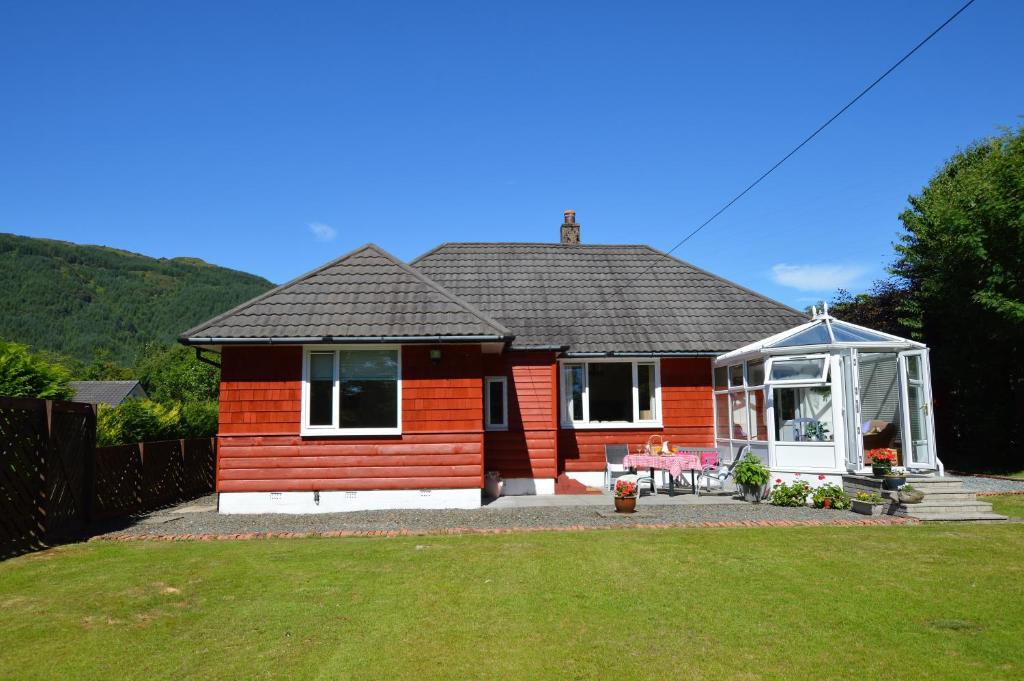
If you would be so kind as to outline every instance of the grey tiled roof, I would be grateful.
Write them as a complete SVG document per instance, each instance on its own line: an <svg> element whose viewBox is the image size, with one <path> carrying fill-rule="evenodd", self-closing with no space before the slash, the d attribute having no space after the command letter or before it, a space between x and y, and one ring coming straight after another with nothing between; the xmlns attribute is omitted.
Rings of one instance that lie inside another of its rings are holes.
<svg viewBox="0 0 1024 681"><path fill-rule="evenodd" d="M118 380L116 381L73 381L69 383L74 392L74 401L92 404L99 404L120 405L138 385L142 398L146 395L138 380Z"/></svg>
<svg viewBox="0 0 1024 681"><path fill-rule="evenodd" d="M206 339L242 340L246 339L347 338L464 336L510 337L509 330L468 303L459 299L423 274L372 244L368 244L313 271L266 293L182 334L182 341Z"/></svg>
<svg viewBox="0 0 1024 681"><path fill-rule="evenodd" d="M644 245L581 245L510 243L446 243L412 261L414 267L510 328L516 336L512 347L568 345L570 352L680 352L721 353L808 321L803 313Z"/></svg>

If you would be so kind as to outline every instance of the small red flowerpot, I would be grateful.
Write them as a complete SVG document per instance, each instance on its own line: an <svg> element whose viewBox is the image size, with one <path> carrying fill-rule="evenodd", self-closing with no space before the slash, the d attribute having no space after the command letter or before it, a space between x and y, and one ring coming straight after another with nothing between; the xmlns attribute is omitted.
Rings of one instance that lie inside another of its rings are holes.
<svg viewBox="0 0 1024 681"><path fill-rule="evenodd" d="M830 509L832 506L832 499L830 498L824 498L822 501L822 507L825 509Z"/></svg>

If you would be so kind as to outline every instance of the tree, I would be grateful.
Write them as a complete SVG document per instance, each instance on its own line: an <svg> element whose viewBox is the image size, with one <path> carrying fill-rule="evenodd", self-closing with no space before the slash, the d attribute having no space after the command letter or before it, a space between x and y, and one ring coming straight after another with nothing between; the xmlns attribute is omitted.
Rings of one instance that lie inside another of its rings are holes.
<svg viewBox="0 0 1024 681"><path fill-rule="evenodd" d="M159 402L183 402L218 400L220 373L218 368L197 360L192 349L179 345L168 346L156 343L149 343L146 347L136 367L138 377L152 400Z"/></svg>
<svg viewBox="0 0 1024 681"><path fill-rule="evenodd" d="M1024 414L1024 367L1019 357L1024 336L1024 128L978 142L955 154L918 195L909 197L910 207L899 216L907 232L901 236L893 272L905 281L910 294L901 304L901 313L932 349L933 383L937 397L936 412L940 456L960 466L1023 468L1024 456L1021 451Z"/></svg>
<svg viewBox="0 0 1024 681"><path fill-rule="evenodd" d="M905 318L905 311L910 304L911 291L907 283L892 279L874 281L870 292L853 295L845 289L839 289L830 306L830 313L837 318L866 327L906 338L914 338L918 334L911 322Z"/></svg>
<svg viewBox="0 0 1024 681"><path fill-rule="evenodd" d="M48 361L40 355L31 353L26 345L0 341L0 396L19 397L31 397L49 399L70 400L74 393L69 384L70 376L66 369L58 364Z"/></svg>

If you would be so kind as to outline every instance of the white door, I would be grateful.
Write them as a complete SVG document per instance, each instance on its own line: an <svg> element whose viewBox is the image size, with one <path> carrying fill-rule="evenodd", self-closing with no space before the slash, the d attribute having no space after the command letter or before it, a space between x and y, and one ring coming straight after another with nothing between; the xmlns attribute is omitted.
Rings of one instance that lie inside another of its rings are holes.
<svg viewBox="0 0 1024 681"><path fill-rule="evenodd" d="M920 350L900 353L899 357L902 404L902 432L904 464L907 468L936 469L936 459L930 376L927 351Z"/></svg>
<svg viewBox="0 0 1024 681"><path fill-rule="evenodd" d="M863 443L861 425L860 389L859 374L859 358L856 350L852 349L842 355L844 382L843 419L846 426L846 468L852 472L857 471L862 467L863 455Z"/></svg>

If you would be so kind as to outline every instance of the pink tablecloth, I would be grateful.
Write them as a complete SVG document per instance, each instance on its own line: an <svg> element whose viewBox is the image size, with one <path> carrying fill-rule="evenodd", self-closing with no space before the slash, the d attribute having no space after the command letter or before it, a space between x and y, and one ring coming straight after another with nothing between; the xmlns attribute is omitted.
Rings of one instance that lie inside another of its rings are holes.
<svg viewBox="0 0 1024 681"><path fill-rule="evenodd" d="M661 456L653 455L629 454L624 458L623 463L626 468L667 470L673 478L679 477L683 471L696 470L701 469L701 462L699 454L691 453L682 453L673 455Z"/></svg>

